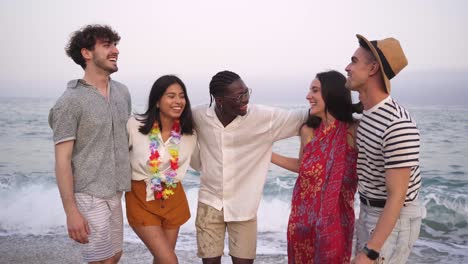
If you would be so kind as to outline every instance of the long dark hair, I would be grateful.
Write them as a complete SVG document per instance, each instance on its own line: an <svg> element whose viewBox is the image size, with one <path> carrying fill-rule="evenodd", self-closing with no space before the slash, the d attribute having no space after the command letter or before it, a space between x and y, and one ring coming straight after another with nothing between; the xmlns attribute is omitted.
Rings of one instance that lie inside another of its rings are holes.
<svg viewBox="0 0 468 264"><path fill-rule="evenodd" d="M158 107L156 107L157 102L159 101L170 85L175 84L179 84L182 88L185 95L186 104L180 118L181 134L193 134L194 123L192 116L191 106L185 85L177 76L171 75L164 75L157 79L154 83L151 89L148 101L148 108L146 112L142 114L137 114L137 120L144 124L139 128L139 132L146 135L150 132L155 121L158 122L159 127L162 132L162 124L160 118L160 111Z"/></svg>
<svg viewBox="0 0 468 264"><path fill-rule="evenodd" d="M322 97L325 103L325 112L329 112L334 118L343 122L350 123L354 122L353 121L352 113L362 113L362 105L360 104L352 105L351 92L345 87L346 79L344 75L336 71L332 70L331 71L323 72L317 74L316 77L321 83L321 91ZM309 115L306 125L312 128L318 128L322 121L320 117Z"/></svg>

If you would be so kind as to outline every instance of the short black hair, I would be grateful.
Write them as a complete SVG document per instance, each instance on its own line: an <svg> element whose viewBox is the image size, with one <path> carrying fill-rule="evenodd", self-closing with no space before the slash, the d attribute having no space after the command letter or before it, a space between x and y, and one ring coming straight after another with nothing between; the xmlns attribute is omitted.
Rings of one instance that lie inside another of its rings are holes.
<svg viewBox="0 0 468 264"><path fill-rule="evenodd" d="M65 49L67 55L72 58L75 63L79 65L84 69L86 68L86 62L81 53L81 49L85 48L89 50L94 50L95 45L97 40L103 40L118 43L120 40L120 35L109 26L105 25L88 25L72 33L69 41Z"/></svg>
<svg viewBox="0 0 468 264"><path fill-rule="evenodd" d="M160 109L156 105L170 85L176 84L180 85L185 95L185 100L186 102L185 107L179 119L181 128L181 134L193 134L194 124L192 114L190 101L187 92L185 84L183 83L181 79L174 75L164 75L157 79L154 83L150 92L148 100L148 108L146 112L142 114L137 114L137 120L144 124L139 128L139 132L146 135L150 132L153 126L154 122L157 122L161 131L162 131L162 126L160 118Z"/></svg>
<svg viewBox="0 0 468 264"><path fill-rule="evenodd" d="M224 95L226 88L231 84L236 81L241 79L241 77L237 74L233 72L225 70L217 73L212 78L209 85L210 99L210 107L212 103L215 96L216 97Z"/></svg>

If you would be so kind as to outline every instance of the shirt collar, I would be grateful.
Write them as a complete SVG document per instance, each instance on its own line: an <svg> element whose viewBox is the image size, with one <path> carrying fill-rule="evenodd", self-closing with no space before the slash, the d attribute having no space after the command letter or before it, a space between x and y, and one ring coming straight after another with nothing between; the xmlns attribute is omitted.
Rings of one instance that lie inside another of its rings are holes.
<svg viewBox="0 0 468 264"><path fill-rule="evenodd" d="M69 81L67 84L67 88L75 88L79 85L81 85L89 87L90 85L86 83L83 79L76 79ZM108 88L110 89L112 87L111 82L112 84L112 80L109 76Z"/></svg>
<svg viewBox="0 0 468 264"><path fill-rule="evenodd" d="M390 95L384 99L371 108L367 110L364 110L363 112L364 114L368 114L373 112L376 111L376 110L387 102L391 101L392 99Z"/></svg>
<svg viewBox="0 0 468 264"><path fill-rule="evenodd" d="M214 104L211 106L207 107L206 111L206 115L211 117L215 117L216 115L214 108L215 110L215 104Z"/></svg>
<svg viewBox="0 0 468 264"><path fill-rule="evenodd" d="M215 117L217 118L215 111L215 104L211 105L213 106L208 106L206 110L206 115L211 117ZM244 118L248 116L251 110L252 105L250 104L249 104L246 115L242 116L237 116L236 119L239 118Z"/></svg>

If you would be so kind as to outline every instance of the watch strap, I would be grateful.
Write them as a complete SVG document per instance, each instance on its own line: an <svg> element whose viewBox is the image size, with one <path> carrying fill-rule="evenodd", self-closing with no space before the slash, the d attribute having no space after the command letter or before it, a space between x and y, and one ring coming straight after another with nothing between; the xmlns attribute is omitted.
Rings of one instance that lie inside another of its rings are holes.
<svg viewBox="0 0 468 264"><path fill-rule="evenodd" d="M369 249L366 244L363 249L362 251L368 258L372 260L376 260L378 257L379 259L380 253L372 249Z"/></svg>

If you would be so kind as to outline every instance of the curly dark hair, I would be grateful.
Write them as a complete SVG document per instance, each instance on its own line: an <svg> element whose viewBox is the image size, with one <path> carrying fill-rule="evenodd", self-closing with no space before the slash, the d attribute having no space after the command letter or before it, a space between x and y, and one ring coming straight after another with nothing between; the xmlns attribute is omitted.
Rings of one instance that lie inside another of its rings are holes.
<svg viewBox="0 0 468 264"><path fill-rule="evenodd" d="M109 26L105 25L88 25L72 33L69 41L65 49L67 55L72 58L75 63L79 65L84 69L86 68L86 63L81 53L81 49L85 48L89 50L94 50L95 45L97 40L101 40L113 42L118 43L120 40L120 35Z"/></svg>

